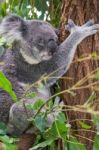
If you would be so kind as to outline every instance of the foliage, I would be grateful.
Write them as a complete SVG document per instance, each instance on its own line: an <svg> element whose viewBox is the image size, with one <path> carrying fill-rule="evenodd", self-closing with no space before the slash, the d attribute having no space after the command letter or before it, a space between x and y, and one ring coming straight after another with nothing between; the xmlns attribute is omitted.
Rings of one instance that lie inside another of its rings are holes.
<svg viewBox="0 0 99 150"><path fill-rule="evenodd" d="M43 1L39 0L29 0L31 1L27 0L3 0L5 1L0 4L0 16L1 18L9 14L16 14L22 16L23 18L30 19L34 19L32 18L46 20L52 23L53 25L58 26L59 22L59 18L60 12L59 14L60 8L60 4L61 4L60 0L41 0Z"/></svg>
<svg viewBox="0 0 99 150"><path fill-rule="evenodd" d="M3 142L2 146L4 150L18 150L15 144L14 144L16 140L17 139L11 138L9 138L6 134L6 125L5 124L1 122L0 125L0 141Z"/></svg>
<svg viewBox="0 0 99 150"><path fill-rule="evenodd" d="M2 136L0 136L0 141L2 141L4 143L2 144L3 150L18 150L15 144L12 144L16 141L12 138L10 138L6 135Z"/></svg>
<svg viewBox="0 0 99 150"><path fill-rule="evenodd" d="M75 96L76 95L71 93L77 88L79 87L79 88L83 87L84 82L86 82L90 77L97 80L99 72L97 68L96 71L92 72L92 74L91 74L85 78L79 81L74 85L68 89L64 91L60 92L58 88L58 91L56 88L57 93L50 98L55 98L54 103L53 103L52 99L50 99L46 102L45 103L43 99L39 99L33 104L27 104L26 107L27 109L32 110L36 114L32 117L28 119L38 130L38 135L35 142L33 147L29 150L36 150L39 148L43 148L48 147L46 148L55 150L58 149L57 146L57 140L61 140L65 150L68 146L71 150L76 150L80 149L82 150L86 150L85 146L83 144L79 143L77 139L72 133L71 125L68 120L68 117L67 119L62 111L62 110L66 111L66 106L60 103L60 105L57 101L57 98L54 97L56 97L60 94L66 92L72 95L73 96ZM93 121L94 123L98 128L99 124L99 117L97 116L98 112L93 111L93 107L91 107L94 101L95 97L95 92L92 92L92 93L84 105L75 107L69 106L69 110L71 110L82 111L84 108L84 111L89 112L93 114ZM1 123L0 126L0 139L3 143L3 147L5 150L9 150L9 149L13 150L17 150L14 143L15 141L14 139L10 137L10 139L6 134L6 127L5 125ZM0 86L7 92L8 92L13 99L12 88L10 81L6 78L2 72L0 72ZM82 129L87 132L92 132L91 130L91 126L85 123L85 121L78 120L78 122ZM32 92L26 91L24 97L29 98L34 98L37 96L36 93ZM99 139L98 132L97 132L94 144L94 149L97 150L98 150L98 137ZM49 126L48 120L49 122L49 115L51 115L51 123L49 127L48 124Z"/></svg>
<svg viewBox="0 0 99 150"><path fill-rule="evenodd" d="M6 78L4 74L0 71L0 88L1 88L5 91L11 96L13 101L17 102L17 97L15 93L12 89L12 86L10 81Z"/></svg>
<svg viewBox="0 0 99 150"><path fill-rule="evenodd" d="M79 143L77 139L73 134L73 130L71 129L71 125L68 119L68 115L67 118L62 111L64 107L64 112L68 109L72 111L75 110L75 111L92 113L93 115L93 122L98 128L99 124L99 116L98 118L99 113L95 111L94 112L93 104L96 97L95 96L95 91L99 90L99 86L94 86L97 84L93 84L94 88L93 92L92 93L86 102L86 103L78 107L66 106L61 106L57 103L53 103L52 99L48 100L46 104L43 99L39 99L33 104L35 105L27 105L26 108L35 111L35 115L31 118L29 118L29 121L37 127L38 131L38 135L35 142L33 146L30 150L38 150L38 148L42 148L41 149L46 147L50 150L57 150L58 148L57 144L58 140L61 140L63 144L64 150L68 150L68 148L71 150L86 150L85 146L83 144ZM0 17L1 19L5 16L13 13L21 16L26 19L39 19L46 20L52 23L56 28L59 24L60 12L61 1L59 0L4 0L4 2L0 3ZM84 78L83 78L70 88L60 92L60 91L51 97L52 98L54 98L59 95L66 92L72 95L73 96L77 95L76 94L75 90L90 87L91 85L84 86L84 85L88 80L89 78L95 80L99 80L99 69L97 69L94 71ZM2 123L0 123L0 141L2 141L4 150L17 150L16 146L15 145L15 139L6 135L6 126ZM17 101L17 98L15 92L13 91L12 86L10 82L1 71L0 74L0 87L4 90L11 96L12 100ZM90 124L89 126L85 121L82 120L78 121L78 122L81 128L82 129L87 132L92 132ZM95 52L91 54L90 55L90 56L78 59L78 62L85 61L89 59L98 60L99 60L99 56ZM97 132L95 139L94 145L94 149L97 150L99 149L99 133ZM31 93L25 93L25 97L33 98L37 95L33 92ZM53 121L51 123L50 127L47 126L48 122L48 120L50 113L53 117ZM0 45L1 49L4 44L5 44L5 40L1 38L0 41ZM41 111L44 107L44 112ZM57 117L56 118L55 113L57 113Z"/></svg>

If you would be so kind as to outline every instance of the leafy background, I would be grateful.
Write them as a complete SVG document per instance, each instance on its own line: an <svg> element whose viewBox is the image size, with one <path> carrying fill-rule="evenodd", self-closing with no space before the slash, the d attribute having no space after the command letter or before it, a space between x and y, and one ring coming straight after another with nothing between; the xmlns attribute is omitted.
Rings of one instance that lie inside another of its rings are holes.
<svg viewBox="0 0 99 150"><path fill-rule="evenodd" d="M30 150L38 150L38 148L42 148L47 147L48 150L60 150L58 144L57 146L58 141L62 141L59 143L62 143L64 150L68 150L68 146L70 150L86 150L85 146L81 143L79 143L77 139L72 133L71 126L68 120L68 119L67 115L66 117L62 111L61 113L63 105L62 106L60 105L59 107L58 103L53 103L50 99L46 105L43 100L39 99L34 105L28 105L27 108L32 110L34 111L35 109L36 115L32 117L34 118L29 118L32 124L33 123L38 128L39 132L39 133L34 144L31 148ZM25 19L38 19L45 20L51 23L54 27L59 27L60 20L60 16L61 2L60 0L5 0L1 2L0 3L0 19L2 20L3 17L10 14L15 14L21 16ZM2 123L0 123L0 141L2 141L2 145L4 150L17 150L16 144L14 143L18 140L16 138L10 137L6 135L6 127L7 126ZM9 93L12 98L12 100L17 101L18 101L16 95L12 89L12 87L10 81L6 78L2 72L0 72L0 87L8 93ZM54 120L49 128L46 128L46 123L48 116L49 113L53 113ZM92 132L91 130L91 126L88 125L81 121L79 121L79 123L83 130ZM97 131L96 133L96 137L94 141L94 150L98 150L99 148L99 143L98 145L99 138L99 134ZM99 119L96 114L96 113L93 112L93 121L95 125L99 126ZM34 92L30 93L25 93L25 96L28 97L34 98L36 96ZM47 109L43 113L39 111L43 106L47 105ZM97 71L94 75L94 79L99 79L99 72ZM88 103L93 100L93 97L94 93L92 93L88 102ZM71 89L72 90L68 91L71 95L75 96L75 92L74 94L71 87ZM1 46L6 42L2 40L2 37L0 40ZM97 59L97 57L95 53L91 56L95 59ZM57 117L55 119L54 113L57 113ZM53 96L54 97L55 97L60 94L58 93ZM60 92L58 88L57 90L59 92Z"/></svg>

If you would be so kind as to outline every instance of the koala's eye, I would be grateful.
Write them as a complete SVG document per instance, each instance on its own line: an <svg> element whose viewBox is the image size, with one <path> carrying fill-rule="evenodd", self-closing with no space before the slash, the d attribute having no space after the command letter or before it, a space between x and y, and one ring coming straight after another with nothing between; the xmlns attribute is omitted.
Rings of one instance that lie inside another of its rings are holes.
<svg viewBox="0 0 99 150"><path fill-rule="evenodd" d="M44 46L44 40L42 39L38 39L38 45L40 46Z"/></svg>

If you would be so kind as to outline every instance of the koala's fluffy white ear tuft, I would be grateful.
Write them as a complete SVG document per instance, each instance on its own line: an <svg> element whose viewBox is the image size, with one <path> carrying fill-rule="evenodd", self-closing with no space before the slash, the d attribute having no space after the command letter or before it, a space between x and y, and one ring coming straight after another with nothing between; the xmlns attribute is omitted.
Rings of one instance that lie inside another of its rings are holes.
<svg viewBox="0 0 99 150"><path fill-rule="evenodd" d="M16 41L22 40L22 32L23 30L22 29L24 25L24 23L25 21L21 18L18 16L10 15L12 16L5 17L1 23L0 26L0 35L1 35L5 38L7 42L13 43L16 39Z"/></svg>

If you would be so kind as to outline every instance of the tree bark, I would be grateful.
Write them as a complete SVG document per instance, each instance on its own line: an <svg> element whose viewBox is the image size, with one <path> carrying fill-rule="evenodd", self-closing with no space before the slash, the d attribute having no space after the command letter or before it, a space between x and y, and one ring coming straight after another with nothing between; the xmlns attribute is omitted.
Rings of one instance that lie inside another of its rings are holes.
<svg viewBox="0 0 99 150"><path fill-rule="evenodd" d="M99 54L99 33L97 33L97 34L86 39L79 45L73 62L69 70L66 74L65 77L68 77L72 79L70 80L65 80L65 79L61 81L61 89L64 90L70 88L83 78L88 75L91 74L92 71L99 67L99 61L91 59L89 57L91 53L96 52L98 56ZM64 27L69 18L71 18L77 25L81 25L83 24L90 19L94 19L97 24L99 21L99 1L97 0L62 0L61 14L60 25L60 32L61 30L60 36L60 40L62 41L67 37L68 33L66 32ZM93 142L90 140L94 140L95 133L94 135L94 133L90 131L82 130L81 125L79 121L85 121L83 122L87 124L92 126L90 130L95 130L95 127L91 120L91 115L89 112L88 114L85 108L85 112L75 111L67 111L66 114L68 115L69 121L72 126L72 131L76 131L72 133L76 136L80 142L85 144L87 148L87 150L92 150L93 148ZM62 95L64 102L66 106L75 106L79 105L81 106L87 101L89 97L92 93L92 91L95 91L96 95L96 99L99 98L99 92L97 93L93 85L93 80L89 78L88 79L82 86L85 87L86 85L86 88L82 88L74 91L76 94L76 96L71 96L70 94L66 93ZM79 58L83 56L86 59L83 61L78 61Z"/></svg>

